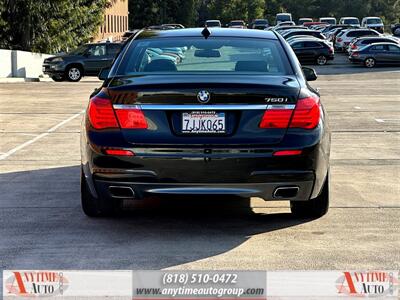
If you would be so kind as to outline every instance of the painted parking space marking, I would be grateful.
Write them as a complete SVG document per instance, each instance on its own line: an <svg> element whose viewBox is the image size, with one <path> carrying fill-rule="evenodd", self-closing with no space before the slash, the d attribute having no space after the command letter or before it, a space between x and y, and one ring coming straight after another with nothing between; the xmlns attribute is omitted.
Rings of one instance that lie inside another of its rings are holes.
<svg viewBox="0 0 400 300"><path fill-rule="evenodd" d="M32 144L46 136L55 131L59 128L71 121L75 119L83 114L85 110L82 110L82 111L64 120L47 130L47 131L40 134L31 139L26 142L19 145L5 153L0 155L0 161L5 159L22 149Z"/></svg>
<svg viewBox="0 0 400 300"><path fill-rule="evenodd" d="M400 119L375 119L376 122L381 123L400 123Z"/></svg>

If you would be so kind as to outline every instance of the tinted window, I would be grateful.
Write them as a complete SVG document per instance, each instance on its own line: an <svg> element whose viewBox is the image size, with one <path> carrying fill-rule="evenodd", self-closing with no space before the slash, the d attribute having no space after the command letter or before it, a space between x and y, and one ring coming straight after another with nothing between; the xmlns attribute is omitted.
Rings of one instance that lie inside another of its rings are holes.
<svg viewBox="0 0 400 300"><path fill-rule="evenodd" d="M253 23L259 25L264 25L268 24L268 21L266 20L257 20Z"/></svg>
<svg viewBox="0 0 400 300"><path fill-rule="evenodd" d="M232 21L234 22L230 22L230 26L244 26L244 22L242 21Z"/></svg>
<svg viewBox="0 0 400 300"><path fill-rule="evenodd" d="M388 45L389 51L398 52L400 52L400 48L394 45Z"/></svg>
<svg viewBox="0 0 400 300"><path fill-rule="evenodd" d="M304 47L304 43L302 42L296 42L298 43L294 43L292 46L293 49L299 49Z"/></svg>
<svg viewBox="0 0 400 300"><path fill-rule="evenodd" d="M372 50L377 51L383 51L387 50L387 46L385 45L375 45L377 46L373 46L372 49Z"/></svg>
<svg viewBox="0 0 400 300"><path fill-rule="evenodd" d="M280 15L276 17L277 21L291 21L291 16L289 15Z"/></svg>
<svg viewBox="0 0 400 300"><path fill-rule="evenodd" d="M102 56L106 55L106 46L104 45L94 45L90 47L88 53L91 56Z"/></svg>
<svg viewBox="0 0 400 300"><path fill-rule="evenodd" d="M322 46L318 43L316 42L305 42L305 47L308 48L318 48Z"/></svg>
<svg viewBox="0 0 400 300"><path fill-rule="evenodd" d="M82 55L86 52L89 47L88 45L83 45L79 46L77 49L71 50L73 51L68 52L68 54L75 55Z"/></svg>
<svg viewBox="0 0 400 300"><path fill-rule="evenodd" d="M210 27L217 27L221 26L220 22L216 21L210 21L206 22L206 25Z"/></svg>
<svg viewBox="0 0 400 300"><path fill-rule="evenodd" d="M359 20L355 19L346 19L341 23L346 24L357 25L359 24Z"/></svg>
<svg viewBox="0 0 400 300"><path fill-rule="evenodd" d="M382 23L381 19L377 18L372 18L374 19L367 19L366 22L368 24L380 24Z"/></svg>
<svg viewBox="0 0 400 300"><path fill-rule="evenodd" d="M290 74L291 72L285 53L282 49L279 41L275 40L246 39L242 38L231 38L209 39L184 37L186 38L152 39L138 40L132 43L119 67L117 71L117 75L125 75L139 73L155 72L164 73L218 73L222 72L237 73L257 73L275 75ZM186 50L182 59L178 61L175 56L162 49L170 49L172 48Z"/></svg>
<svg viewBox="0 0 400 300"><path fill-rule="evenodd" d="M121 45L117 44L112 44L108 45L108 55L110 55L114 56L119 53L120 49L121 49Z"/></svg>

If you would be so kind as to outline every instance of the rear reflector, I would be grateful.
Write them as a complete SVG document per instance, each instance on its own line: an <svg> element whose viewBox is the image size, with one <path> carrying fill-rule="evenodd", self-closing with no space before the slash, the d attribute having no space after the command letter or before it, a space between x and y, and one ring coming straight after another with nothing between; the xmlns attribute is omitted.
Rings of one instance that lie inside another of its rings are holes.
<svg viewBox="0 0 400 300"><path fill-rule="evenodd" d="M261 128L287 128L293 111L292 109L270 109L266 110L263 116L259 126Z"/></svg>
<svg viewBox="0 0 400 300"><path fill-rule="evenodd" d="M135 109L116 109L116 114L121 128L124 129L147 129L148 125L145 117L141 109L137 108L133 108Z"/></svg>
<svg viewBox="0 0 400 300"><path fill-rule="evenodd" d="M121 156L133 156L135 155L132 151L119 149L107 149L103 151L108 155Z"/></svg>
<svg viewBox="0 0 400 300"><path fill-rule="evenodd" d="M119 128L114 112L110 99L101 98L96 96L90 100L88 111L89 120L92 125L95 129L115 128Z"/></svg>
<svg viewBox="0 0 400 300"><path fill-rule="evenodd" d="M273 156L287 156L300 155L302 152L302 150L280 150L282 151L277 151L273 153Z"/></svg>
<svg viewBox="0 0 400 300"><path fill-rule="evenodd" d="M297 128L312 129L316 127L319 123L320 115L320 99L316 96L310 96L310 97L299 99L296 106L292 120L290 124L290 128Z"/></svg>

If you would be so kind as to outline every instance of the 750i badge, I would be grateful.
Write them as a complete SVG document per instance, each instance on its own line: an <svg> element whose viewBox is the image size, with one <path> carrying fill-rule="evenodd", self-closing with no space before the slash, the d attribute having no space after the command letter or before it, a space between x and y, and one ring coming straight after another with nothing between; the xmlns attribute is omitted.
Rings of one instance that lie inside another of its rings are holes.
<svg viewBox="0 0 400 300"><path fill-rule="evenodd" d="M286 103L290 100L288 98L284 97L269 97L265 98L265 100L267 103Z"/></svg>

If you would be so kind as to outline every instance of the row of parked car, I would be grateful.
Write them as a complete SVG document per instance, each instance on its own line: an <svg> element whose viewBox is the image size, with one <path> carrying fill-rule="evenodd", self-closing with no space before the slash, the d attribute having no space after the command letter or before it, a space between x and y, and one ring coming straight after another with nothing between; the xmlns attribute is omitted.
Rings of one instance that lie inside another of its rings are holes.
<svg viewBox="0 0 400 300"><path fill-rule="evenodd" d="M384 33L384 23L380 17L367 17L363 18L361 22L357 17L344 17L340 18L339 23L335 17L323 17L319 18L317 22L312 18L299 18L297 24L293 21L291 13L280 13L276 15L276 19L275 24L279 25L283 23L290 25L301 25L305 26L316 25L338 25L336 24L345 25L350 25L373 29L379 32ZM247 24L242 20L233 20L224 26L226 27L237 28L259 29L263 30L270 27L269 21L266 19L257 19ZM204 24L208 27L222 27L222 24L220 20L207 20Z"/></svg>
<svg viewBox="0 0 400 300"><path fill-rule="evenodd" d="M265 30L273 30L282 35L291 46L301 62L306 64L313 63L324 65L329 61L334 59L335 51L347 52L350 62L361 63L370 68L380 64L395 65L400 64L400 39L395 37L383 34L373 29L361 27L357 25L346 24L342 24L330 25L312 24L294 25L290 21L281 23L275 27L271 27Z"/></svg>

